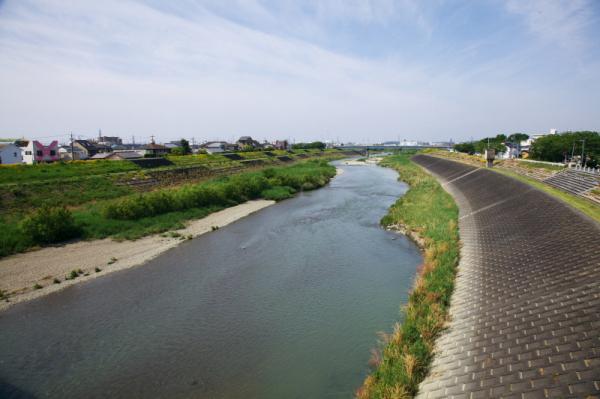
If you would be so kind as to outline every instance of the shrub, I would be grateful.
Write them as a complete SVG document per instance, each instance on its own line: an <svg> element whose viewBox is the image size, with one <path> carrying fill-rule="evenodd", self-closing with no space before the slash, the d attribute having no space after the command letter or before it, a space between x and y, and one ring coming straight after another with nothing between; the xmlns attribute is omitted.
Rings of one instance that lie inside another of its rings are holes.
<svg viewBox="0 0 600 399"><path fill-rule="evenodd" d="M34 244L42 244L55 243L80 236L81 231L76 225L71 212L64 207L50 207L45 205L23 219L20 227L24 234L29 237Z"/></svg>
<svg viewBox="0 0 600 399"><path fill-rule="evenodd" d="M264 190L261 195L264 199L271 200L280 201L292 197L296 191L292 187L284 186L278 186L268 189Z"/></svg>
<svg viewBox="0 0 600 399"><path fill-rule="evenodd" d="M207 183L183 186L177 189L166 189L144 194L139 194L114 201L104 208L103 215L108 218L123 220L134 220L176 211L212 206L229 206L261 197L278 200L287 198L297 190L304 189L308 190L323 186L335 175L335 168L324 161L320 160L301 163L287 167L269 168L259 173L255 172L244 173L215 180Z"/></svg>

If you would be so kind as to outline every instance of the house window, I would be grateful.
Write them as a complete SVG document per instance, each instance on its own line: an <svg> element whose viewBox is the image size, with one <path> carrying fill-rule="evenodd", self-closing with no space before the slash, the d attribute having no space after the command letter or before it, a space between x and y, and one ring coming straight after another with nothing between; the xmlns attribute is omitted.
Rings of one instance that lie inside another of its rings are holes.
<svg viewBox="0 0 600 399"><path fill-rule="evenodd" d="M51 150L50 152L50 156L55 156L56 154L55 150Z"/></svg>
<svg viewBox="0 0 600 399"><path fill-rule="evenodd" d="M32 152L31 151L27 151L26 150L25 155L32 155Z"/></svg>
<svg viewBox="0 0 600 399"><path fill-rule="evenodd" d="M15 152L13 153L15 158L17 157L17 153Z"/></svg>
<svg viewBox="0 0 600 399"><path fill-rule="evenodd" d="M37 156L43 156L43 151L39 150L36 151Z"/></svg>

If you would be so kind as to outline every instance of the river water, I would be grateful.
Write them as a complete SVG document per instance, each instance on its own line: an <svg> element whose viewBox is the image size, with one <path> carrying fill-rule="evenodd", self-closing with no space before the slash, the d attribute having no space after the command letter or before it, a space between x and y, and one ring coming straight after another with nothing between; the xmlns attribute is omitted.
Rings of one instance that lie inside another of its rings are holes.
<svg viewBox="0 0 600 399"><path fill-rule="evenodd" d="M336 163L345 170L326 187L277 204L219 230L184 243L143 266L119 272L75 286L28 303L18 304L0 314L0 398L350 398L367 373L370 351L376 344L378 331L389 331L404 303L421 257L417 248L404 237L382 230L377 224L388 208L408 188L396 180L396 172L375 166L346 166Z"/></svg>

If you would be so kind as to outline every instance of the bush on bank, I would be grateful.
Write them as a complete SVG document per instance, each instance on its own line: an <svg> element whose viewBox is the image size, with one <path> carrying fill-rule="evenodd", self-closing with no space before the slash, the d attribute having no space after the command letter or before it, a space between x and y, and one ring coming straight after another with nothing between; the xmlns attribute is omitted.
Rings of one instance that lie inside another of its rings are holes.
<svg viewBox="0 0 600 399"><path fill-rule="evenodd" d="M438 182L410 160L410 155L402 154L385 158L381 164L399 171L399 179L407 183L410 187L409 191L393 205L381 222L384 226L397 225L420 236L424 242L424 264L421 266L407 304L403 309L403 322L395 324L393 333L385 336L381 350L373 360L374 370L366 379L355 395L360 399L371 398L409 398L417 393L419 383L426 377L432 358L435 340L444 327L454 283L455 272L459 256L458 209L451 196L445 192Z"/></svg>
<svg viewBox="0 0 600 399"><path fill-rule="evenodd" d="M311 161L287 167L277 168L268 168L261 172L252 172L226 177L207 183L201 184L187 185L177 189L165 189L123 198L109 203L104 210L104 216L111 219L132 220L153 216L175 211L211 206L230 206L261 197L278 200L288 198L295 191L313 189L325 185L335 174L335 168L324 161Z"/></svg>
<svg viewBox="0 0 600 399"><path fill-rule="evenodd" d="M24 234L35 244L45 244L54 243L67 240L76 237L80 234L80 229L76 224L70 211L63 207L50 207L45 205L23 219L20 227Z"/></svg>

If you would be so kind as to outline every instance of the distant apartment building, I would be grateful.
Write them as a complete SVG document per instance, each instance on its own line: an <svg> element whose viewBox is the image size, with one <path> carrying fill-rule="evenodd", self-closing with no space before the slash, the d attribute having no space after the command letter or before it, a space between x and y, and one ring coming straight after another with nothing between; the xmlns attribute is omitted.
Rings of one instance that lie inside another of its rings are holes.
<svg viewBox="0 0 600 399"><path fill-rule="evenodd" d="M420 144L416 141L401 140L403 141L398 145L403 146L416 146Z"/></svg>
<svg viewBox="0 0 600 399"><path fill-rule="evenodd" d="M23 142L24 146L21 147L23 162L27 164L50 162L54 162L59 160L59 150L58 141L52 141L48 146L44 145L38 141L32 140L33 141Z"/></svg>
<svg viewBox="0 0 600 399"><path fill-rule="evenodd" d="M521 141L520 146L521 157L526 158L529 156L529 152L532 144L538 139L545 136L550 135L554 135L558 134L558 133L557 129L550 129L549 133L545 134L544 133L531 135L527 140Z"/></svg>
<svg viewBox="0 0 600 399"><path fill-rule="evenodd" d="M97 140L97 143L102 145L109 146L118 145L122 145L123 143L122 139L120 137L114 136L99 136Z"/></svg>
<svg viewBox="0 0 600 399"><path fill-rule="evenodd" d="M19 164L23 163L22 152L20 147L13 143L0 143L0 164Z"/></svg>

